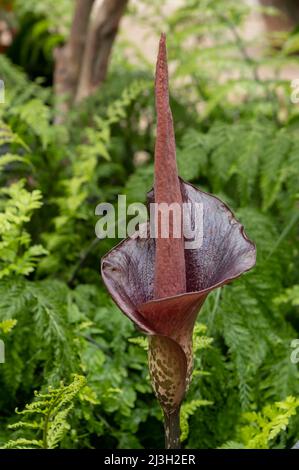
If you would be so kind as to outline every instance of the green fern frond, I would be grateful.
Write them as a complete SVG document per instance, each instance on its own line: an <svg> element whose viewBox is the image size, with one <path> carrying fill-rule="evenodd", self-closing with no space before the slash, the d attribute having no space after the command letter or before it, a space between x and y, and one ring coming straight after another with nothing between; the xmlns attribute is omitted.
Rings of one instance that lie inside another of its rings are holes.
<svg viewBox="0 0 299 470"><path fill-rule="evenodd" d="M182 405L180 418L181 434L181 442L185 441L188 437L189 433L189 420L192 415L194 415L198 408L205 406L209 406L213 404L213 402L207 400L195 399L194 400L187 402Z"/></svg>
<svg viewBox="0 0 299 470"><path fill-rule="evenodd" d="M291 417L295 416L299 405L299 400L289 395L284 401L266 405L261 412L248 412L243 415L244 424L240 429L238 433L246 448L255 449L268 449L270 442L276 439L282 431L285 431L290 421Z"/></svg>
<svg viewBox="0 0 299 470"><path fill-rule="evenodd" d="M196 179L202 175L202 174L206 174L207 168L207 155L206 140L204 135L199 133L194 129L188 129L182 140L181 145L177 152L177 160L179 173L182 178L188 181L192 181Z"/></svg>
<svg viewBox="0 0 299 470"><path fill-rule="evenodd" d="M0 173L7 166L13 163L19 162L20 163L24 163L28 165L31 165L31 163L27 158L21 157L21 156L8 153L3 154L5 155L1 155L0 162Z"/></svg>
<svg viewBox="0 0 299 470"><path fill-rule="evenodd" d="M274 299L274 303L278 305L282 304L289 303L293 306L299 306L299 285L295 285L293 286L288 288L284 290L285 291Z"/></svg>
<svg viewBox="0 0 299 470"><path fill-rule="evenodd" d="M7 449L30 449L43 448L43 442L39 440L31 439L19 438L19 439L8 441L6 445L2 448Z"/></svg>
<svg viewBox="0 0 299 470"><path fill-rule="evenodd" d="M31 238L24 225L29 222L34 211L40 208L42 204L41 200L42 196L39 190L35 190L31 192L27 191L24 186L25 182L21 180L1 189L0 194L0 225L0 278L6 277L13 273L23 275L27 275L33 271L41 257L48 253L41 245L31 245Z"/></svg>
<svg viewBox="0 0 299 470"><path fill-rule="evenodd" d="M213 341L213 338L206 336L205 334L207 331L207 326L201 323L196 323L194 328L193 337L193 347L195 352L200 351L198 350L206 349L210 347Z"/></svg>
<svg viewBox="0 0 299 470"><path fill-rule="evenodd" d="M128 342L129 341L131 343L139 346L146 351L148 350L148 342L146 338L142 337L137 337L135 338L129 338Z"/></svg>
<svg viewBox="0 0 299 470"><path fill-rule="evenodd" d="M239 442L233 441L228 441L219 448L221 449L243 449L245 448L243 444Z"/></svg>
<svg viewBox="0 0 299 470"><path fill-rule="evenodd" d="M0 147L6 144L10 144L14 143L19 145L28 150L29 150L28 147L18 134L14 133L10 127L2 121L0 121Z"/></svg>
<svg viewBox="0 0 299 470"><path fill-rule="evenodd" d="M13 111L14 114L17 113L18 117L32 130L35 135L39 137L43 147L45 149L51 139L52 133L52 129L50 125L50 110L48 106L43 103L41 99L37 98L34 98L21 105L17 106Z"/></svg>
<svg viewBox="0 0 299 470"><path fill-rule="evenodd" d="M86 384L86 380L83 376L75 375L73 382L66 387L62 382L59 388L55 388L49 387L46 394L39 392L35 392L35 401L27 405L24 410L17 413L26 416L26 419L9 426L12 430L36 431L41 439L29 439L24 437L9 441L3 448L25 448L38 447L52 449L57 447L65 435L70 429L70 426L67 420L73 408L75 399ZM39 417L39 421L35 420Z"/></svg>
<svg viewBox="0 0 299 470"><path fill-rule="evenodd" d="M5 334L6 334L10 333L15 326L16 326L17 322L17 320L15 319L9 319L1 321L0 322L0 331L1 331Z"/></svg>
<svg viewBox="0 0 299 470"><path fill-rule="evenodd" d="M263 209L265 211L271 207L281 189L282 185L287 178L289 173L288 165L286 165L287 159L291 149L291 141L288 133L284 128L276 133L277 134L268 140L265 149L261 171L261 188L263 199Z"/></svg>

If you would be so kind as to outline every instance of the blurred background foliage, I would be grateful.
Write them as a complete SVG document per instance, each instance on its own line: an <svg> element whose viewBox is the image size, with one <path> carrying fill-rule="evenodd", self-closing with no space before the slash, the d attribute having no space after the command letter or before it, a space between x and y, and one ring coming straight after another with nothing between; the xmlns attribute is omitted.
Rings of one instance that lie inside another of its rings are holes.
<svg viewBox="0 0 299 470"><path fill-rule="evenodd" d="M96 240L94 233L96 204L105 201L117 203L117 194L126 194L129 202L143 202L152 184L155 122L152 58L142 54L138 39L126 34L129 24L138 25L154 37L162 30L167 31L171 80L171 102L175 123L179 171L183 178L220 197L231 206L257 246L258 259L256 268L231 285L225 286L209 296L199 318L195 333L195 367L193 381L183 408L182 429L184 444L187 448L245 447L254 448L290 448L299 438L299 417L296 413L299 397L298 366L291 361L291 342L299 336L298 237L299 107L291 101L290 79L299 74L298 60L299 44L297 26L279 32L271 30L257 36L242 34L253 13L249 2L228 0L185 0L168 10L168 2L141 0L128 5L123 26L115 42L107 79L94 94L68 111L63 123L55 124L56 105L53 85L54 51L68 39L74 4L71 0L14 1L1 2L0 19L11 35L0 55L0 78L6 82L5 101L0 108L0 337L6 344L6 363L0 365L0 444L7 447L118 448L158 448L164 445L161 414L149 384L145 341L110 300L101 282L99 271L100 258L118 240ZM279 19L283 12L255 5L255 16ZM15 408L27 410L24 419L16 414ZM45 435L45 418L51 423Z"/></svg>

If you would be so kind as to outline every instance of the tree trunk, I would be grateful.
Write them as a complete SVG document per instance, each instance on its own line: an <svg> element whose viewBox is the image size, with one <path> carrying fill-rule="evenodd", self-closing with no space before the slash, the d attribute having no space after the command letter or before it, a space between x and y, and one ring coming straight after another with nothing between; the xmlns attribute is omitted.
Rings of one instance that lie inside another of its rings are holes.
<svg viewBox="0 0 299 470"><path fill-rule="evenodd" d="M129 0L95 0L91 11L88 31L86 41L86 45L79 83L75 102L79 102L86 97L92 94L104 80L106 77L110 54L115 37L118 29L119 23Z"/></svg>
<svg viewBox="0 0 299 470"><path fill-rule="evenodd" d="M69 54L69 66L68 75L70 91L72 97L75 97L76 90L79 78L81 65L83 58L90 14L94 0L77 0L73 22L72 24L70 36L68 44Z"/></svg>
<svg viewBox="0 0 299 470"><path fill-rule="evenodd" d="M54 91L56 99L56 110L55 123L60 124L64 122L65 116L70 108L76 95L77 87L79 79L81 65L83 58L87 31L90 13L94 0L76 0L75 9L69 38L68 42L62 47L55 50L54 55L55 60L54 83Z"/></svg>
<svg viewBox="0 0 299 470"><path fill-rule="evenodd" d="M74 103L79 102L93 93L106 77L110 54L120 21L129 0L76 0L75 10L72 25L68 42L62 47L55 50L54 56L55 60L54 83L54 88L56 99L56 111L55 124L63 123L67 113Z"/></svg>
<svg viewBox="0 0 299 470"><path fill-rule="evenodd" d="M295 26L299 24L299 5L298 0L260 0L260 3L264 6L269 6L274 7L280 10L281 14L273 16L268 15L264 15L265 22L267 27L270 32L277 31L285 31L292 30Z"/></svg>

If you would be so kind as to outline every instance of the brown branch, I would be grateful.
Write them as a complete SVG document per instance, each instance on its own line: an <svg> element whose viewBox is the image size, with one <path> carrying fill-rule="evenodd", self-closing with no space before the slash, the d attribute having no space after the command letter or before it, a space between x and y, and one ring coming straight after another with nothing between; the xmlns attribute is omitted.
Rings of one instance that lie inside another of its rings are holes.
<svg viewBox="0 0 299 470"><path fill-rule="evenodd" d="M292 30L299 22L299 9L298 0L260 0L261 4L266 7L274 7L279 10L280 14L276 15L267 15L266 13L263 15L266 26L269 32L286 31Z"/></svg>
<svg viewBox="0 0 299 470"><path fill-rule="evenodd" d="M68 42L62 47L55 50L54 55L55 60L54 85L56 100L56 106L57 112L55 120L57 124L62 123L66 114L71 106L75 97L78 84L81 66L85 47L86 37L90 14L94 0L77 0L69 38Z"/></svg>
<svg viewBox="0 0 299 470"><path fill-rule="evenodd" d="M68 42L70 67L68 73L69 79L69 83L72 92L72 96L75 97L76 90L78 83L80 73L80 69L83 57L90 15L94 1L95 0L77 0L76 5L75 12L70 35L69 44Z"/></svg>
<svg viewBox="0 0 299 470"><path fill-rule="evenodd" d="M79 102L94 92L106 77L109 59L114 40L117 33L120 21L126 6L129 0L95 0L91 10L84 54L78 88L75 101Z"/></svg>

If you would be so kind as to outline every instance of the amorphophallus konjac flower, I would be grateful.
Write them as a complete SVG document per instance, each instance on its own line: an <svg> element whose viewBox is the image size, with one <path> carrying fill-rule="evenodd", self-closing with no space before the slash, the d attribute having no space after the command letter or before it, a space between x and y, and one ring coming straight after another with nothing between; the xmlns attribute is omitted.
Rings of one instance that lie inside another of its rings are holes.
<svg viewBox="0 0 299 470"><path fill-rule="evenodd" d="M103 281L116 304L149 338L149 369L154 390L164 414L166 448L179 448L180 441L179 410L191 378L192 368L192 334L197 315L207 296L211 291L233 280L254 266L256 257L255 245L248 239L241 224L237 221L229 208L218 198L200 190L178 178L176 161L175 140L172 116L169 101L167 56L165 35L161 35L156 70L155 91L156 95L157 129L155 152L155 165L154 188L147 196L150 202L171 204L175 203L180 207L186 203L201 204L203 209L202 242L199 247L186 249L183 230L177 237L174 216L169 223L168 237L164 237L161 230L161 218L156 219L158 226L156 238L135 236L124 240L103 257L101 269ZM193 210L189 215L191 225L195 223Z"/></svg>

